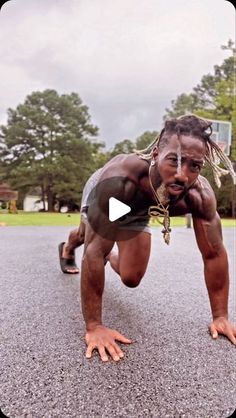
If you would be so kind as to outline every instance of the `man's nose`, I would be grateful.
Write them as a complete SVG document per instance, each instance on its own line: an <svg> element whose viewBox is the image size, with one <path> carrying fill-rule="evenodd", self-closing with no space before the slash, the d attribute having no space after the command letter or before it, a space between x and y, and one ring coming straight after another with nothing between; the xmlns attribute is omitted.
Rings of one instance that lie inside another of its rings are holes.
<svg viewBox="0 0 236 418"><path fill-rule="evenodd" d="M188 181L188 169L187 164L182 164L180 168L179 166L178 169L175 175L175 179L178 181L185 183L189 182Z"/></svg>

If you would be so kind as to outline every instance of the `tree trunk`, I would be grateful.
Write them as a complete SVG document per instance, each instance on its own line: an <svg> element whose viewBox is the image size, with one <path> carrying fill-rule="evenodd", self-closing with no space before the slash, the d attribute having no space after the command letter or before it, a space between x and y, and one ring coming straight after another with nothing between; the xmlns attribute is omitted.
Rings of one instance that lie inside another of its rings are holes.
<svg viewBox="0 0 236 418"><path fill-rule="evenodd" d="M42 183L41 188L41 199L43 203L43 210L46 211L45 200L45 193L44 186Z"/></svg>
<svg viewBox="0 0 236 418"><path fill-rule="evenodd" d="M231 215L234 220L236 217L236 187L234 184L232 187L232 206Z"/></svg>
<svg viewBox="0 0 236 418"><path fill-rule="evenodd" d="M53 193L50 187L47 188L47 192L46 195L47 193L48 208L48 212L54 212L54 204Z"/></svg>

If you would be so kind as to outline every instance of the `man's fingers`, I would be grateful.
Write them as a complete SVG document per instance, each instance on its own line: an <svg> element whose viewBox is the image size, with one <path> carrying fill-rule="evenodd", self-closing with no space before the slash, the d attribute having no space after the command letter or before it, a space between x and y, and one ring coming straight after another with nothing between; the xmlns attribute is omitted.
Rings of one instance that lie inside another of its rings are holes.
<svg viewBox="0 0 236 418"><path fill-rule="evenodd" d="M103 362L107 362L109 360L105 350L105 347L103 346L99 346L98 349L101 359Z"/></svg>
<svg viewBox="0 0 236 418"><path fill-rule="evenodd" d="M235 337L236 337L236 327L233 326L232 329L232 331Z"/></svg>
<svg viewBox="0 0 236 418"><path fill-rule="evenodd" d="M122 343L130 344L132 341L128 339L118 332L114 330L102 326L96 328L92 331L87 332L85 336L85 340L87 345L86 358L92 358L92 353L94 349L98 350L100 357L103 362L107 362L109 359L109 355L114 361L118 361L124 357L124 354L118 344L116 344L116 340Z"/></svg>
<svg viewBox="0 0 236 418"><path fill-rule="evenodd" d="M235 331L236 331L235 327L225 326L219 327L221 328L217 330L216 326L213 324L211 324L209 328L210 330L210 332L213 338L215 339L219 336L217 335L220 334L225 335L235 346L236 344L236 335Z"/></svg>
<svg viewBox="0 0 236 418"><path fill-rule="evenodd" d="M236 339L232 331L228 329L227 329L225 333L225 334L231 342L235 345L236 345Z"/></svg>
<svg viewBox="0 0 236 418"><path fill-rule="evenodd" d="M218 333L214 325L212 324L211 323L210 327L209 327L212 338L216 339L217 337L218 339Z"/></svg>
<svg viewBox="0 0 236 418"><path fill-rule="evenodd" d="M117 351L116 346L115 348L112 344L108 344L106 347L107 350L111 356L114 361L119 361L120 359L120 357Z"/></svg>
<svg viewBox="0 0 236 418"><path fill-rule="evenodd" d="M91 358L92 357L92 353L94 348L94 346L90 344L91 345L88 345L86 352L86 358Z"/></svg>
<svg viewBox="0 0 236 418"><path fill-rule="evenodd" d="M231 342L236 346L236 339L233 334L232 335L228 337Z"/></svg>
<svg viewBox="0 0 236 418"><path fill-rule="evenodd" d="M133 342L129 339L128 339L118 332L116 331L114 335L114 337L116 340L126 344L130 344Z"/></svg>
<svg viewBox="0 0 236 418"><path fill-rule="evenodd" d="M123 351L120 348L115 342L112 346L112 344L108 344L106 347L107 350L113 359L113 360L118 361L125 356L124 355Z"/></svg>
<svg viewBox="0 0 236 418"><path fill-rule="evenodd" d="M117 344L115 342L114 347L115 349L120 358L123 358L124 357L124 353L123 352Z"/></svg>

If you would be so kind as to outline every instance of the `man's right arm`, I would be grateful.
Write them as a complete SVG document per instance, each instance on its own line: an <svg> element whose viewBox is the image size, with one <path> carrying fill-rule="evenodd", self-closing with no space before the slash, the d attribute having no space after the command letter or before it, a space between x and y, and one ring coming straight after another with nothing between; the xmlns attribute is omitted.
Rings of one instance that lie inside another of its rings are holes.
<svg viewBox="0 0 236 418"><path fill-rule="evenodd" d="M122 178L117 178L114 184L109 182L101 181L97 187L95 198L90 204L88 216L90 220L86 226L85 250L82 262L81 283L82 310L86 326L86 334L85 338L88 346L86 354L87 359L91 357L93 349L97 349L103 361L108 361L107 351L116 362L123 357L123 352L117 344L116 340L127 344L132 342L116 331L103 326L102 321L102 297L104 288L105 278L104 264L105 258L111 250L114 244L116 227L114 224L109 221L107 214L108 203L111 191L109 190L112 185L112 193L114 193L115 197L123 201L129 200L135 191L135 184L126 177ZM102 229L108 232L109 239L106 239L95 233L90 223L94 225L102 225ZM109 169L104 174L102 180L109 180L110 176ZM113 241L111 237L114 237Z"/></svg>
<svg viewBox="0 0 236 418"><path fill-rule="evenodd" d="M116 342L116 340L124 343L131 343L131 341L116 331L103 326L102 321L102 298L105 280L104 263L105 256L112 250L113 242L104 239L95 234L88 224L86 227L87 242L82 262L81 281L81 290L82 310L86 326L86 333L85 338L87 345L86 357L90 358L94 349L98 349L102 361L108 361L107 351L116 362L125 356Z"/></svg>
<svg viewBox="0 0 236 418"><path fill-rule="evenodd" d="M204 266L204 273L206 285L208 292L212 313L213 321L210 325L210 332L214 339L219 333L227 336L232 343L236 345L236 328L228 321L228 304L229 282L228 263L227 254L223 243L220 217L216 211L216 200L212 189L206 179L202 178L203 180L200 187L198 196L200 204L194 208L199 208L199 214L195 213L193 216L193 221L196 239L203 258ZM195 199L195 204L197 203L197 199Z"/></svg>

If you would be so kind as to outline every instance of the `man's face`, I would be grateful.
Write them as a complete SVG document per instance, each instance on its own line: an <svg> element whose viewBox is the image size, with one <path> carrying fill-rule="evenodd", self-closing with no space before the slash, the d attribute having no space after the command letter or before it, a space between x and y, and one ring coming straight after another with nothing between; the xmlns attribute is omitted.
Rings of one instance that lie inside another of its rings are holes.
<svg viewBox="0 0 236 418"><path fill-rule="evenodd" d="M201 139L190 136L183 135L178 138L177 135L173 135L168 139L167 143L162 145L161 149L157 151L156 156L154 151L154 156L159 174L161 178L162 184L164 184L168 195L173 198L176 198L186 191L194 182L197 178L203 165L205 152L206 148L204 143Z"/></svg>

